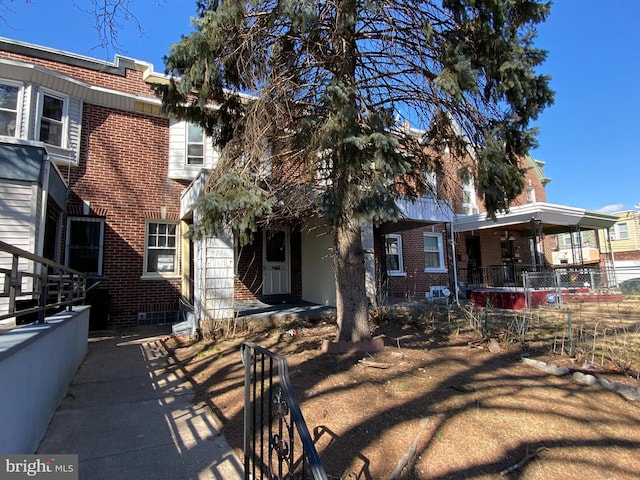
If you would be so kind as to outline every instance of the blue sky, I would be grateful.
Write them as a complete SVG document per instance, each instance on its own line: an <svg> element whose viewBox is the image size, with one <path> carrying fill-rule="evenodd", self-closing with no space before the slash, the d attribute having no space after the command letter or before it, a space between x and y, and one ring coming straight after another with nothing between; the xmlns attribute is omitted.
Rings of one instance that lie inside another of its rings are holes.
<svg viewBox="0 0 640 480"><path fill-rule="evenodd" d="M636 25L640 14L640 2L633 0L556 0L548 21L539 26L536 45L549 51L548 60L540 71L552 75L551 86L556 93L555 105L544 111L536 123L540 130L539 148L532 152L533 157L546 162L545 174L552 179L546 190L548 202L595 210L616 211L634 208L640 201L640 136L639 132L640 98L637 87L640 82L640 28ZM0 8L0 36L112 61L116 51L93 48L98 44L94 18L76 9L73 0L32 0L28 4L23 0L3 1L10 11ZM144 31L142 35L131 22L119 36L121 54L152 63L157 71L163 72L162 56L167 53L169 45L190 31L190 18L195 12L195 0L134 0L131 6ZM79 5L88 4L89 0L75 0Z"/></svg>

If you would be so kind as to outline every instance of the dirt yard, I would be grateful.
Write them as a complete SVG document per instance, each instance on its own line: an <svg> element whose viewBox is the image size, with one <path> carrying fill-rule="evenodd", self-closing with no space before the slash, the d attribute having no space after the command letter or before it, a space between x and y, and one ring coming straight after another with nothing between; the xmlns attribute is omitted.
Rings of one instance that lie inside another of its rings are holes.
<svg viewBox="0 0 640 480"><path fill-rule="evenodd" d="M616 392L575 382L570 373L579 371L635 388L640 389L637 339L640 323L633 319L624 326L603 325L615 321L598 315L590 306L580 313L574 306L574 341L566 334L566 313L547 321L538 312L504 321L502 326L465 311L382 311L372 321L373 336L384 336L385 350L374 354L323 355L321 341L334 338L335 326L330 319L313 325L289 324L277 328L239 333L232 340L192 342L184 338L169 338L165 343L191 381L198 400L206 400L220 420L222 432L242 459L243 403L243 372L239 350L242 341L250 340L285 357L290 367L290 376L310 431L316 434L316 445L330 479L388 479L403 456L411 458L397 478L410 479L640 479L640 400L628 400ZM572 371L557 377L524 362L522 357L543 361L548 365L565 365ZM625 354L613 355L613 346L622 343ZM602 342L602 350L588 350L588 345ZM478 331L486 327L486 340ZM628 308L638 313L637 303Z"/></svg>

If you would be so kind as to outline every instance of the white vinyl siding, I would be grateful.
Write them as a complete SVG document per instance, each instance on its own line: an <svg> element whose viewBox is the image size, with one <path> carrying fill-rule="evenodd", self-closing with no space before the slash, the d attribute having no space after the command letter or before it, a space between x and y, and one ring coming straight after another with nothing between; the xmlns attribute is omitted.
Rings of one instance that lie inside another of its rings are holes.
<svg viewBox="0 0 640 480"><path fill-rule="evenodd" d="M39 199L39 189L37 185L22 182L6 180L0 180L0 196L3 200L0 206L0 240L11 245L32 253L36 253L37 224ZM10 269L12 265L12 257L8 254L0 253L0 268ZM19 268L24 271L32 268L32 262L21 258ZM1 298L0 303L0 313L6 313L8 309L8 298ZM25 291L31 289L31 283L30 279L24 279L22 287ZM4 275L0 275L0 289L4 289Z"/></svg>
<svg viewBox="0 0 640 480"><path fill-rule="evenodd" d="M0 84L4 83L21 85L21 92L19 100L15 137L26 140L44 141L48 138L41 138L41 133L47 129L43 128L42 115L43 104L46 97L57 99L63 101L62 119L45 120L45 125L54 124L62 129L59 136L51 135L45 145L50 159L59 164L68 164L77 165L79 161L83 102L80 98L67 96L49 89L45 90L34 84L21 84L17 82L6 82L0 79Z"/></svg>
<svg viewBox="0 0 640 480"><path fill-rule="evenodd" d="M185 180L194 180L203 168L208 169L215 167L219 156L218 148L214 147L211 137L204 137L203 159L201 163L194 162L193 157L190 165L187 155L188 147L188 122L173 119L170 121L169 136L169 164L168 175L170 179Z"/></svg>
<svg viewBox="0 0 640 480"><path fill-rule="evenodd" d="M3 200L0 206L0 240L35 254L35 244L37 220L38 193L39 189L36 185L16 181L0 180L0 196Z"/></svg>

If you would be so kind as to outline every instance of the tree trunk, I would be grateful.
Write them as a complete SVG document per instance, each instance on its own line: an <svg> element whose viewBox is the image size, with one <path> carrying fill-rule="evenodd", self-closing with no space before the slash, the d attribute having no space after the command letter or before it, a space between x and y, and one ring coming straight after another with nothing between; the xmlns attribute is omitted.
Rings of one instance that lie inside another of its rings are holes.
<svg viewBox="0 0 640 480"><path fill-rule="evenodd" d="M334 238L335 253L334 258L334 267L336 286L337 319L338 327L337 340L356 342L371 339L368 320L368 303L365 284L365 268L360 225L350 219L339 223L336 227Z"/></svg>

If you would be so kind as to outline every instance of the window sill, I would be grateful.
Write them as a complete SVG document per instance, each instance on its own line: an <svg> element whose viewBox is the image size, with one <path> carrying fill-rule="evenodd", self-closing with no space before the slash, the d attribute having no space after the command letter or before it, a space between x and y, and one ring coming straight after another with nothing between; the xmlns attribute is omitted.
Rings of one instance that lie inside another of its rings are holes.
<svg viewBox="0 0 640 480"><path fill-rule="evenodd" d="M390 272L388 270L387 275L390 277L405 277L407 276L406 272L402 272L398 271Z"/></svg>
<svg viewBox="0 0 640 480"><path fill-rule="evenodd" d="M448 269L425 269L424 272L427 273L448 273Z"/></svg>
<svg viewBox="0 0 640 480"><path fill-rule="evenodd" d="M141 280L172 280L179 279L181 278L180 274L175 273L171 273L169 274L145 274L140 277Z"/></svg>

